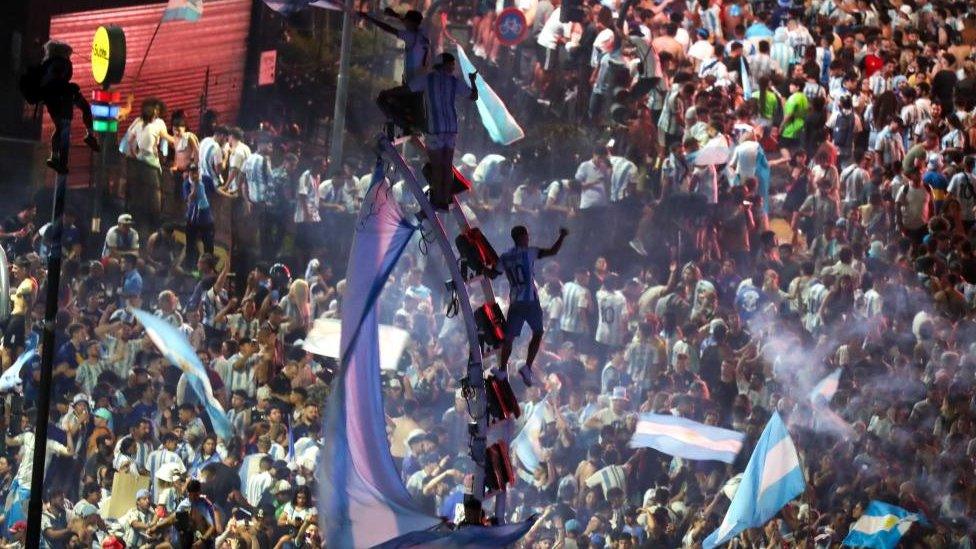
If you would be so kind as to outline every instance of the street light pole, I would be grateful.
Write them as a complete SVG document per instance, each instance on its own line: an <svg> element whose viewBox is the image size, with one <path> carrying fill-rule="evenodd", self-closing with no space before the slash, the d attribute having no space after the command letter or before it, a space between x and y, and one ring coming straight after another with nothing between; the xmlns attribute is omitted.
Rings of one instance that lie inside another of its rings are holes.
<svg viewBox="0 0 976 549"><path fill-rule="evenodd" d="M30 496L28 510L28 528L26 534L26 547L39 547L41 538L41 525L50 402L51 394L53 364L55 349L55 330L61 274L62 252L62 226L66 187L67 173L58 173L54 190L51 224L49 229L51 242L47 268L45 314L41 343L42 348L34 441ZM65 167L68 163L68 152L70 141L70 124L66 124L62 131L60 142L60 161Z"/></svg>
<svg viewBox="0 0 976 549"><path fill-rule="evenodd" d="M343 14L340 53L340 59L332 130L330 142L330 171L335 174L341 166L343 155L343 142L349 81L349 58L351 53L352 39L352 29L355 23L353 16L354 10L354 0L345 0L344 15Z"/></svg>

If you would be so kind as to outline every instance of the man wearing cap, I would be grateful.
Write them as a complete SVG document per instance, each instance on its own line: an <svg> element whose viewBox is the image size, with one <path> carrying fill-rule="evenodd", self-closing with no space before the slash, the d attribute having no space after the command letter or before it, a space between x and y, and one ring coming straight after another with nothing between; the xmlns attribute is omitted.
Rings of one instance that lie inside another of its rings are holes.
<svg viewBox="0 0 976 549"><path fill-rule="evenodd" d="M117 225L110 228L106 233L102 255L103 258L109 258L120 259L125 254L138 254L140 247L139 233L133 228L133 216L127 213L122 213L117 220Z"/></svg>
<svg viewBox="0 0 976 549"><path fill-rule="evenodd" d="M619 386L614 388L610 398L610 405L596 412L586 420L584 428L589 429L601 429L616 422L623 421L627 414L627 407L629 404L629 400L626 387Z"/></svg>
<svg viewBox="0 0 976 549"><path fill-rule="evenodd" d="M448 53L441 53L431 72L415 76L409 83L410 90L414 92L424 92L427 113L426 146L431 165L430 198L436 209L447 209L452 198L451 189L453 182L453 156L458 124L455 102L458 94L465 90L465 82L455 76L456 62L454 56ZM475 82L478 73L470 73L468 77L469 99L474 102L479 98Z"/></svg>

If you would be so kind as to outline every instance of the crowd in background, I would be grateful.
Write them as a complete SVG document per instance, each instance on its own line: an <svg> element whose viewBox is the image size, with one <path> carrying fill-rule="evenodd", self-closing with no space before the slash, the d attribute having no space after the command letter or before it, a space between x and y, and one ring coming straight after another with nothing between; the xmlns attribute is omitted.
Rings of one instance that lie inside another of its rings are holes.
<svg viewBox="0 0 976 549"><path fill-rule="evenodd" d="M511 147L472 152L462 133L455 161L474 187L461 196L498 251L509 249L511 225L526 225L534 243L548 245L562 225L571 232L560 255L540 262L536 275L546 331L534 388L512 381L526 419L542 408L545 426L532 443L540 465L522 472L508 494L509 521L540 515L524 547L694 547L719 524L755 441L773 410L785 418L800 454L808 489L763 528L749 530L732 542L740 547L836 547L872 498L923 513L930 524L910 528L904 547L972 547L976 527L976 256L972 247L976 220L976 11L962 2L828 0L793 4L722 0L569 4L542 0L522 3L532 31L517 53L533 52L532 75L519 84L535 98L513 114L536 121L572 112L586 139L549 142L548 149ZM127 160L126 209L98 247L86 246L69 212L64 233L65 260L59 301L43 530L45 547L88 547L118 535L129 547L179 545L180 532L190 532L202 547L321 547L314 498L322 415L336 363L301 348L315 319L339 316L353 222L372 177L374 158L348 160L340 167L271 132L219 126L198 136L149 99L119 144ZM443 258L420 241L408 248L379 301L380 321L406 329L411 337L396 371L383 373L391 448L409 490L431 511L453 521L468 473L467 409L458 387L468 359L462 322L446 318ZM29 203L0 224L0 237L11 261L12 311L4 329L3 366L37 345L42 324L47 230ZM6 525L4 547L21 547L30 477L39 358L24 366L22 387L4 397L0 492ZM628 445L639 412L673 414L746 433L746 444L734 464L688 461ZM196 350L236 431L233 440L219 440L180 369L166 361L135 322L129 308L149 309L184 332ZM492 39L493 4L478 3L471 23L474 51L487 73L512 51ZM119 472L152 478L122 515L109 517L113 484ZM809 405L808 392L837 367L843 372L828 414ZM395 197L409 213L417 204L390 171ZM508 287L501 277L493 283L504 311ZM234 235L230 247L214 238L222 224ZM516 365L524 352L526 334L516 342ZM444 42L438 27L429 30L434 45ZM400 3L394 11L430 7Z"/></svg>

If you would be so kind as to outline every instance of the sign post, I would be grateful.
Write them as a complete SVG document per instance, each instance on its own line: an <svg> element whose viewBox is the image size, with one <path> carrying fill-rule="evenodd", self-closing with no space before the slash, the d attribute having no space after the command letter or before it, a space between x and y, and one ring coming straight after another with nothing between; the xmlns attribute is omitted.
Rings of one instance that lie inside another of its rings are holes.
<svg viewBox="0 0 976 549"><path fill-rule="evenodd" d="M523 12L519 8L513 7L509 7L502 10L496 18L493 30L500 44L504 46L515 46L524 40L528 34L528 26L526 18Z"/></svg>
<svg viewBox="0 0 976 549"><path fill-rule="evenodd" d="M97 29L92 42L91 64L93 78L102 88L93 91L91 110L93 117L93 128L99 136L99 140L102 144L92 197L92 214L90 226L90 233L93 239L102 232L101 217L107 175L108 151L113 148L118 127L120 92L109 92L110 86L121 81L124 74L126 59L126 45L124 31L118 26L102 26Z"/></svg>
<svg viewBox="0 0 976 549"><path fill-rule="evenodd" d="M261 53L259 67L258 86L264 86L274 84L276 78L277 50L269 50Z"/></svg>

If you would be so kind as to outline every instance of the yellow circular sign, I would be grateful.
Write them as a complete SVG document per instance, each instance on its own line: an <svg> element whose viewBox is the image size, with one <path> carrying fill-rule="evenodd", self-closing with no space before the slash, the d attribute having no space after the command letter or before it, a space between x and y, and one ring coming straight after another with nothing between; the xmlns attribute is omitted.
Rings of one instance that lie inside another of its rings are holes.
<svg viewBox="0 0 976 549"><path fill-rule="evenodd" d="M100 26L96 31L92 41L91 62L92 75L97 83L107 85L117 83L121 81L124 70L126 54L125 39L122 29L116 26Z"/></svg>
<svg viewBox="0 0 976 549"><path fill-rule="evenodd" d="M96 82L101 84L104 81L108 71L109 63L110 43L107 30L103 25L97 29L92 42L91 64L93 76Z"/></svg>

